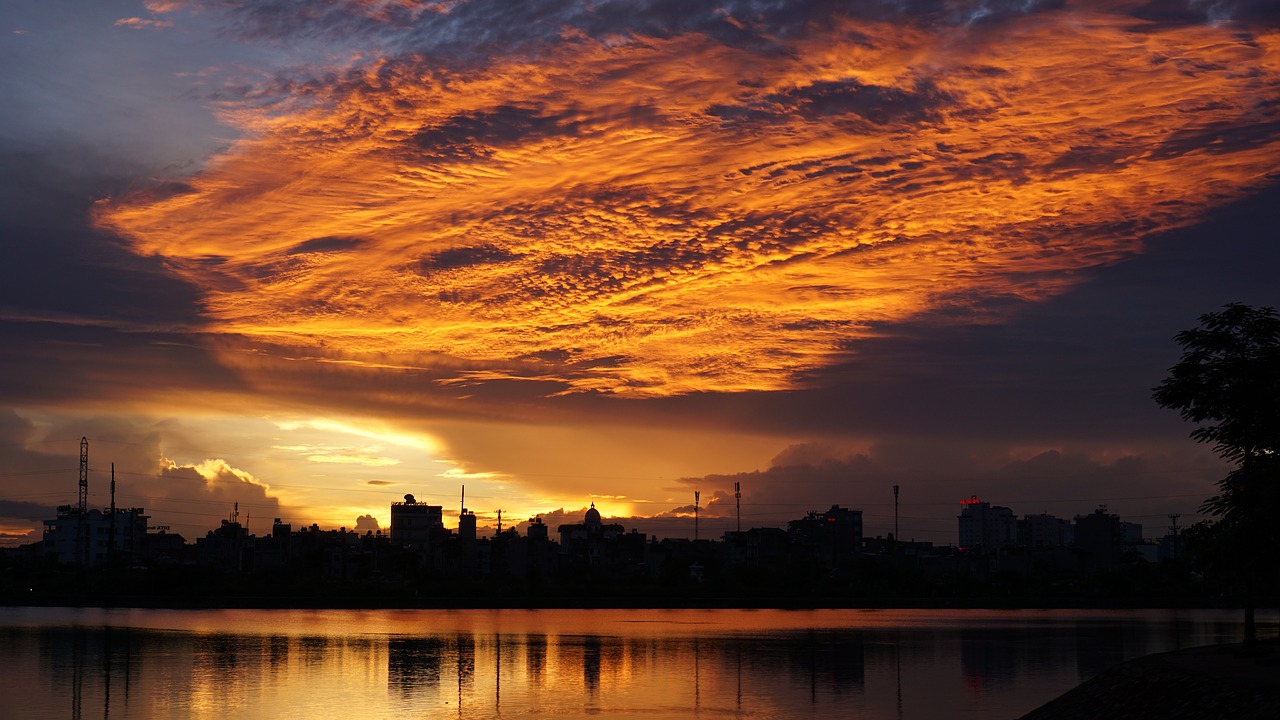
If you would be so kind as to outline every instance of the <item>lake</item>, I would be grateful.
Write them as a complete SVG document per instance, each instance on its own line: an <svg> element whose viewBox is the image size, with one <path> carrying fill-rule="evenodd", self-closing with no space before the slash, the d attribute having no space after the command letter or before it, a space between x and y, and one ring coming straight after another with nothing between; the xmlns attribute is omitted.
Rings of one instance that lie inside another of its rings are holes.
<svg viewBox="0 0 1280 720"><path fill-rule="evenodd" d="M1239 640L1239 611L1183 610L816 610L207 610L0 608L0 717L7 718L426 718L861 718L865 719L1016 718L1121 660L1172 649ZM1277 622L1264 614L1259 626L1274 635Z"/></svg>

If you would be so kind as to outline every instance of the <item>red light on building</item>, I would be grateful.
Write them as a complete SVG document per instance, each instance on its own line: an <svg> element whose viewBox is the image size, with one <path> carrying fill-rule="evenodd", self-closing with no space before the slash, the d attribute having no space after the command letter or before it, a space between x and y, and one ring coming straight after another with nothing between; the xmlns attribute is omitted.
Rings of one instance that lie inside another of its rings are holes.
<svg viewBox="0 0 1280 720"><path fill-rule="evenodd" d="M978 504L981 502L976 495L972 495L969 499L962 500L960 501L962 505L971 505Z"/></svg>

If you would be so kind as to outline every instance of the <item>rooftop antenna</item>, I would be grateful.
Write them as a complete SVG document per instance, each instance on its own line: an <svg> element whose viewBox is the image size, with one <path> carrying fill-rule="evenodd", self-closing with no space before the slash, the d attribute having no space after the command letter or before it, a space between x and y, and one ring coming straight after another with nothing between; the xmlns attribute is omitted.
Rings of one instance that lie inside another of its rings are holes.
<svg viewBox="0 0 1280 720"><path fill-rule="evenodd" d="M465 497L465 484L461 486L461 509L460 516L466 514Z"/></svg>
<svg viewBox="0 0 1280 720"><path fill-rule="evenodd" d="M501 535L502 529L502 509L496 509L497 517L497 528L496 535Z"/></svg>
<svg viewBox="0 0 1280 720"><path fill-rule="evenodd" d="M695 541L699 540L698 525L699 507L700 491L695 490Z"/></svg>

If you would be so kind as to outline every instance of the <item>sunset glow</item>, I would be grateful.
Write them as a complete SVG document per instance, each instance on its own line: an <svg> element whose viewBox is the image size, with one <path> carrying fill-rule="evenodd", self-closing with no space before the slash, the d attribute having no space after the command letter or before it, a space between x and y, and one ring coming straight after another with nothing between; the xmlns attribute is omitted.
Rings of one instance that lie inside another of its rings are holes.
<svg viewBox="0 0 1280 720"><path fill-rule="evenodd" d="M1167 28L1107 11L1074 7L1027 16L995 28L876 23L847 18L795 38L773 38L769 53L689 32L668 37L562 37L546 42L534 64L521 55L453 69L412 53L336 69L332 84L225 103L219 112L247 135L174 195L112 199L99 207L100 224L123 235L139 253L159 255L201 290L212 330L272 346L307 349L310 360L427 370L454 387L503 378L553 380L570 392L595 391L639 396L790 388L879 325L950 305L968 309L993 296L1038 300L1071 289L1075 271L1115 263L1140 251L1144 237L1185 223L1260 186L1275 167L1274 97L1280 85L1280 33L1246 37L1229 25Z"/></svg>
<svg viewBox="0 0 1280 720"><path fill-rule="evenodd" d="M902 523L905 536L953 543L957 499L973 495L1026 512L1082 513L1106 503L1154 526L1176 511L1191 518L1223 468L1149 397L1175 356L1171 336L1227 301L1277 306L1275 225L1280 193L1280 11L1260 0L1016 0L670 3L653 0L328 0L324 2L169 0L119 3L15 4L0 42L7 110L1 117L0 316L0 545L30 543L55 508L75 498L78 438L91 441L91 504L106 504L111 463L119 470L119 497L195 538L239 508L254 521L380 530L405 493L442 508L452 528L465 499L483 529L540 515L551 525L579 522L590 503L631 530L682 537L787 521L838 503L864 510L869 537Z"/></svg>

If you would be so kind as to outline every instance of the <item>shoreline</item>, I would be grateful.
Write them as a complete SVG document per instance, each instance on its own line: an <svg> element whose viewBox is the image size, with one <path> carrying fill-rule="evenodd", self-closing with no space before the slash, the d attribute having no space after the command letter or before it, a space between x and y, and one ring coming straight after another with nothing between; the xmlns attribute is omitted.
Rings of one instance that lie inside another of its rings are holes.
<svg viewBox="0 0 1280 720"><path fill-rule="evenodd" d="M1273 720L1280 715L1280 638L1260 639L1257 653L1245 656L1239 644L1201 646L1140 657L1115 665L1018 719L1027 720L1180 720L1228 718L1235 720Z"/></svg>

